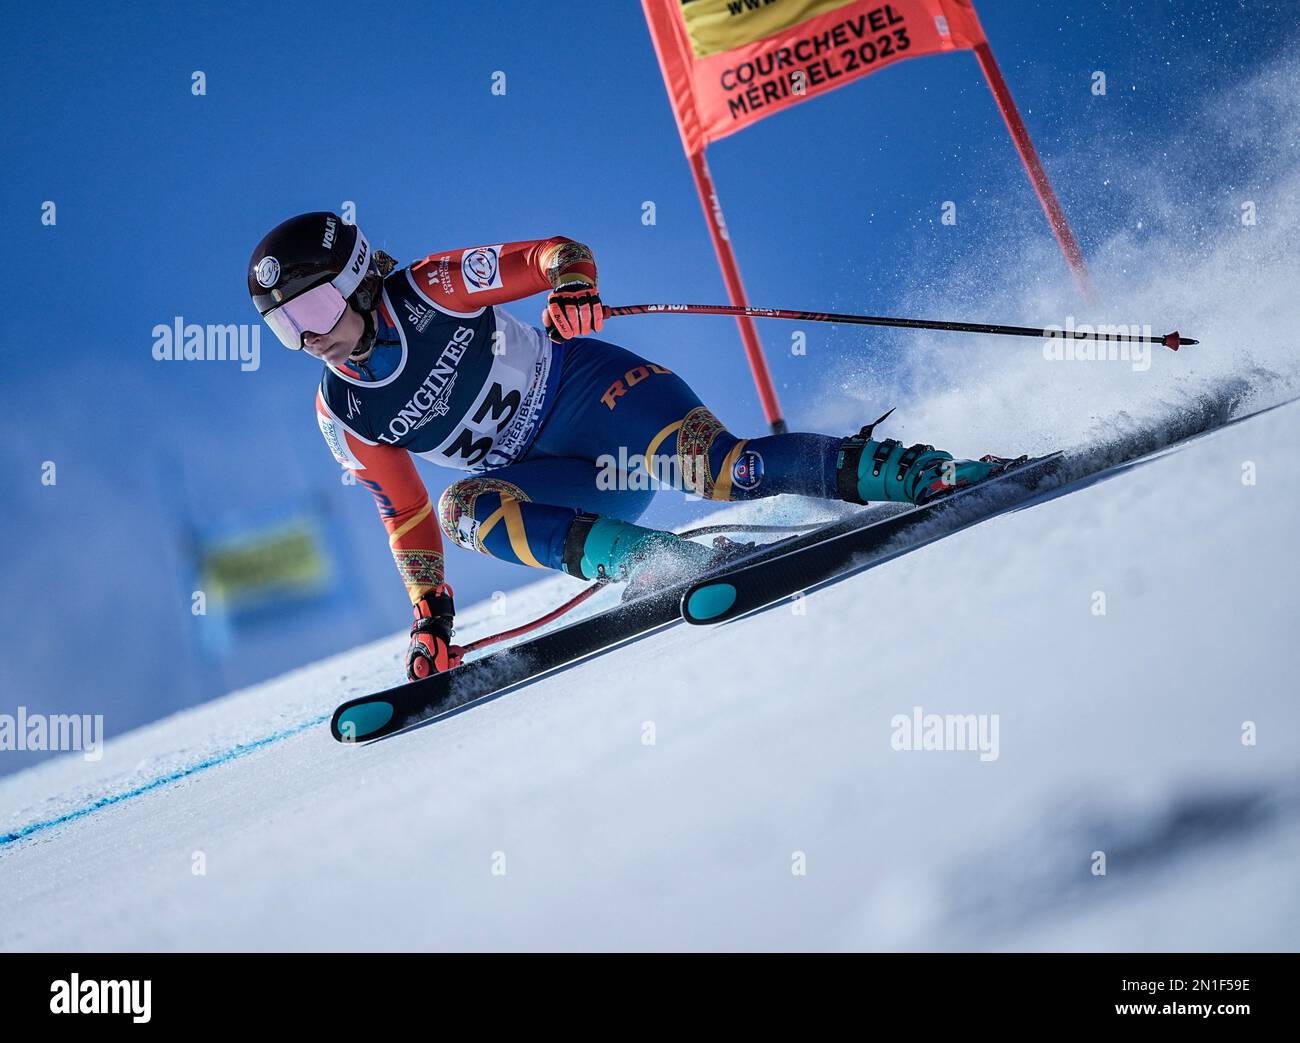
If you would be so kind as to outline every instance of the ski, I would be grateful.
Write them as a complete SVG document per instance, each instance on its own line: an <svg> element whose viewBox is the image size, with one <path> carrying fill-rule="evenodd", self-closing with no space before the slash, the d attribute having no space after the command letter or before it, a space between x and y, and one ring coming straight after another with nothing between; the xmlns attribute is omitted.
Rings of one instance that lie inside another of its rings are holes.
<svg viewBox="0 0 1300 1043"><path fill-rule="evenodd" d="M1068 461L1061 451L1034 458L974 485L959 489L929 504L883 520L861 523L845 531L816 530L808 541L782 546L778 553L760 559L744 559L715 574L691 582L681 601L683 620L696 626L729 621L830 581L879 564L1002 513L1022 507L1043 491L1044 484L1094 480L1108 473L1157 458L1162 452L1289 404L1290 400L1231 416L1243 396L1244 387L1230 386L1218 395L1207 395L1182 415L1161 428L1127 431L1115 440L1070 453Z"/></svg>
<svg viewBox="0 0 1300 1043"><path fill-rule="evenodd" d="M348 743L378 739L437 716L493 696L682 621L682 603L688 591L699 581L694 578L618 605L568 625L470 661L441 674L349 700L336 708L331 720L331 733L337 741ZM796 535L759 545L750 552L720 568L718 574L728 574L737 565L759 564L804 547L808 547L864 528L863 513L874 519L894 506L904 508L878 524L912 515L918 508L900 505L880 505L866 512L857 512Z"/></svg>
<svg viewBox="0 0 1300 1043"><path fill-rule="evenodd" d="M955 490L939 499L888 518L829 535L759 561L742 560L719 574L692 582L681 598L681 616L686 622L698 625L726 622L833 579L919 547L1019 505L1031 497L1058 468L1064 454L1057 452L1021 462L977 483Z"/></svg>
<svg viewBox="0 0 1300 1043"><path fill-rule="evenodd" d="M537 637L469 661L446 672L342 703L334 712L329 726L336 741L355 742L377 739L417 723L502 692L521 683L531 681L600 652L606 651L680 620L679 605L684 584L609 609Z"/></svg>
<svg viewBox="0 0 1300 1043"><path fill-rule="evenodd" d="M587 618L467 662L441 674L347 701L334 710L330 727L335 740L347 743L378 739L412 725L483 700L682 621L680 603L692 579L631 601L626 601ZM813 543L861 527L863 511L796 535L764 544L737 560L745 563L766 560L793 548Z"/></svg>

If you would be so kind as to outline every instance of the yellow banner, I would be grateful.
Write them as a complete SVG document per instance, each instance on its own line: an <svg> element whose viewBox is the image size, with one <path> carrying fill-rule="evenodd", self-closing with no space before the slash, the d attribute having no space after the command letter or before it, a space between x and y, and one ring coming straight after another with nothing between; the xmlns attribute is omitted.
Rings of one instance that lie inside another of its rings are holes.
<svg viewBox="0 0 1300 1043"><path fill-rule="evenodd" d="M855 0L682 0L682 15L696 59L745 45L774 34L809 19L855 2Z"/></svg>
<svg viewBox="0 0 1300 1043"><path fill-rule="evenodd" d="M203 588L218 602L228 607L269 593L308 592L321 586L328 580L328 566L315 534L309 526L291 526L250 536L237 543L209 548L202 563L200 575Z"/></svg>

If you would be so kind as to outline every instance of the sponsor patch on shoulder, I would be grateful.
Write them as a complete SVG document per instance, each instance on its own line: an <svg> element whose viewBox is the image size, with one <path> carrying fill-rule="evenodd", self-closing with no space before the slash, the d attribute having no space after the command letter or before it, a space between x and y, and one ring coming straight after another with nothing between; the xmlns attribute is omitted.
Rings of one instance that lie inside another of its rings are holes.
<svg viewBox="0 0 1300 1043"><path fill-rule="evenodd" d="M503 244L497 246L482 246L466 251L460 255L460 273L465 281L465 290L474 295L482 290L496 290L500 285L500 248Z"/></svg>
<svg viewBox="0 0 1300 1043"><path fill-rule="evenodd" d="M761 483L764 472L764 466L761 454L752 450L741 451L741 453L732 465L732 482L734 487L746 490L751 490L755 488Z"/></svg>
<svg viewBox="0 0 1300 1043"><path fill-rule="evenodd" d="M465 251L462 256L461 263L462 274L467 292L478 292L502 287L499 260L500 251L503 244L494 246L487 246Z"/></svg>

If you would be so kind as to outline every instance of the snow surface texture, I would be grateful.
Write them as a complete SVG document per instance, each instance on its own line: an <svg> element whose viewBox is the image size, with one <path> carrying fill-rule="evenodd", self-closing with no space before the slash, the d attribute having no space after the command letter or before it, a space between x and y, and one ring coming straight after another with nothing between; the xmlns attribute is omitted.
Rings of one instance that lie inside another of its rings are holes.
<svg viewBox="0 0 1300 1043"><path fill-rule="evenodd" d="M0 782L0 825L37 829L0 847L0 942L6 949L611 948L1295 949L1300 919L1294 867L1300 854L1300 717L1291 662L1300 574L1294 551L1300 404L1221 431L1114 478L981 525L807 596L800 615L785 605L720 629L677 627L433 724L366 747L334 744L322 720L338 701L395 680L405 639L394 637L144 728L111 743L98 764L66 756ZM893 750L893 717L917 707L938 714L998 714L999 752ZM517 621L574 589L555 577L510 597L501 616L483 605L463 614L465 639ZM1096 851L1106 852L1106 876L1091 874ZM1258 744L1242 744L1245 721L1255 722ZM1093 615L1095 591L1106 593L1106 615ZM1244 462L1255 464L1257 485L1242 483ZM146 790L95 810L97 800Z"/></svg>

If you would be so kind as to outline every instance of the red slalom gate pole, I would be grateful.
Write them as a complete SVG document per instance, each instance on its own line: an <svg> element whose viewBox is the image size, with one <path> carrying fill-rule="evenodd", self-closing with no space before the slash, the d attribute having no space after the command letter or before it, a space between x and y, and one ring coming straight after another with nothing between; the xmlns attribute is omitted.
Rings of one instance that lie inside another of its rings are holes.
<svg viewBox="0 0 1300 1043"><path fill-rule="evenodd" d="M1030 180L1085 301L1090 304L1096 303L1096 295L1083 256L1059 202L1046 175L1031 139L988 43L985 41L974 46L975 54L1014 142Z"/></svg>
<svg viewBox="0 0 1300 1043"><path fill-rule="evenodd" d="M717 193L705 158L704 149L689 155L690 164L710 234L722 271L729 298L733 306L743 309L748 306L739 270L733 253ZM756 329L748 314L735 313L744 347L766 418L774 434L786 433L787 428Z"/></svg>

